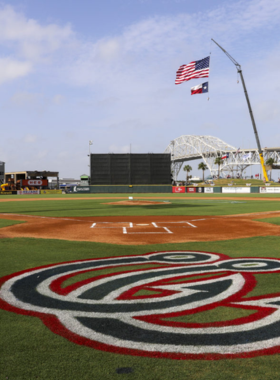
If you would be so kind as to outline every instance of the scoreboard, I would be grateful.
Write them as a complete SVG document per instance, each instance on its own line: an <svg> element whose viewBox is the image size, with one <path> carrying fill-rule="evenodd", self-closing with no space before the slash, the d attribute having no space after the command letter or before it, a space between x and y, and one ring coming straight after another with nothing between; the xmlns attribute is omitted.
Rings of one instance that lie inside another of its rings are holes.
<svg viewBox="0 0 280 380"><path fill-rule="evenodd" d="M170 154L154 154L151 153L147 154L91 154L91 185L140 185L171 184L171 158Z"/></svg>

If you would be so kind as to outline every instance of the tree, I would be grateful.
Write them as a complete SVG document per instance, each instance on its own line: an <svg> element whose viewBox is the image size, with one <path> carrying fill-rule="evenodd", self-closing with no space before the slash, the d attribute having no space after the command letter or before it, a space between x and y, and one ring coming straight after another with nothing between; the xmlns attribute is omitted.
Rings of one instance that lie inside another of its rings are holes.
<svg viewBox="0 0 280 380"><path fill-rule="evenodd" d="M272 158L270 158L266 160L266 165L268 170L270 170L270 180L271 182L272 169L273 163L274 165L274 159Z"/></svg>
<svg viewBox="0 0 280 380"><path fill-rule="evenodd" d="M186 173L187 171L186 180L188 183L188 174L192 169L193 168L189 165L185 165L183 169Z"/></svg>
<svg viewBox="0 0 280 380"><path fill-rule="evenodd" d="M203 171L203 183L204 181L204 171L207 170L208 167L207 166L204 162L201 162L200 164L199 162L198 169Z"/></svg>
<svg viewBox="0 0 280 380"><path fill-rule="evenodd" d="M218 179L220 176L220 165L221 165L223 161L221 157L219 156L217 157L216 158L214 164L217 165L218 165Z"/></svg>

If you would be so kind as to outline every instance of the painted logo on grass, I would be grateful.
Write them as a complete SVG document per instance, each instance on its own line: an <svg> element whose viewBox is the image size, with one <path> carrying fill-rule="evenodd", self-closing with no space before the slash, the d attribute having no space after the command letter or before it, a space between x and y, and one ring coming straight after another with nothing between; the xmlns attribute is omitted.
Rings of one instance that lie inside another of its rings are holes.
<svg viewBox="0 0 280 380"><path fill-rule="evenodd" d="M217 359L237 357L249 357L280 352L280 293L255 296L248 295L256 285L255 274L280 273L280 260L263 258L231 258L221 254L187 251L151 252L144 255L94 259L57 264L33 269L14 274L1 279L0 306L4 309L18 313L39 317L54 332L63 336L73 342L106 351L133 355L179 359ZM227 318L211 321L201 318L208 311L226 310L232 311Z"/></svg>

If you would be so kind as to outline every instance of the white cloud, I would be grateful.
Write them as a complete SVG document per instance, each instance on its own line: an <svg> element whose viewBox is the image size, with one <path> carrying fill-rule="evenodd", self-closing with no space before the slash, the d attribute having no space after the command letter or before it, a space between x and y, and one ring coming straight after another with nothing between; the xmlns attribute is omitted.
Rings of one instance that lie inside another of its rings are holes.
<svg viewBox="0 0 280 380"><path fill-rule="evenodd" d="M119 93L136 91L140 92L145 88L154 87L161 83L173 83L177 68L188 59L198 59L208 54L211 48L224 63L227 59L217 46L210 42L212 37L233 54L247 56L251 53L244 42L244 37L248 39L255 37L255 33L280 25L280 3L273 0L244 0L236 2L232 2L227 5L219 7L215 11L203 12L192 15L185 13L169 16L155 16L127 27L122 34L102 39L93 43L86 42L81 49L78 57L65 73L65 80L70 81L75 85L88 86L100 86L105 90L111 89ZM266 48L265 44L261 44L255 54L260 56L262 50ZM217 69L224 71L223 65L217 59Z"/></svg>
<svg viewBox="0 0 280 380"><path fill-rule="evenodd" d="M251 95L252 105L259 104L263 93L260 89L265 83L271 81L272 75L268 66L273 61L265 62L264 58L278 44L277 39L271 41L271 36L279 35L280 15L280 3L273 0L243 0L236 2L232 1L211 11L192 14L183 13L169 16L155 16L129 26L121 34L84 45L78 58L65 72L65 81L74 85L90 87L96 91L95 98L102 99L109 97L118 98L118 106L111 105L111 113L102 119L102 125L111 131L117 126L118 133L127 120L137 120L138 131L133 130L134 136L128 132L123 134L124 144L133 138L143 140L143 145L148 144L140 134L144 127L150 127L150 139L154 139L153 131L160 127L162 131L162 135L158 143L169 138L167 134L173 135L190 134L202 134L206 132L216 135L219 124L223 129L218 131L220 136L233 145L238 145L240 139L235 128L246 125L244 133L252 134L249 115L241 84L236 86L236 69L220 49L211 41L212 37L231 53L242 66L248 90ZM204 102L204 98L189 98L189 82L178 86L174 85L176 71L180 65L207 56L212 49L210 81L210 102ZM273 54L274 63L280 61L280 48L277 55ZM274 80L274 87L280 86L280 79L278 75ZM270 118L276 119L276 112L274 106ZM260 109L260 113L266 117L267 111ZM104 44L104 54L100 54L101 45ZM274 30L268 37L267 30ZM257 109L253 107L257 116Z"/></svg>
<svg viewBox="0 0 280 380"><path fill-rule="evenodd" d="M45 25L41 25L35 20L26 18L23 14L17 12L9 5L4 6L0 6L0 45L2 49L0 60L0 84L26 76L32 72L35 66L43 59L44 62L49 61L55 52L63 48L69 43L74 41L74 35L69 24L63 27L53 24Z"/></svg>
<svg viewBox="0 0 280 380"><path fill-rule="evenodd" d="M278 136L279 113L278 108L280 48L277 40L280 30L280 2L273 0L231 0L211 11L205 11L192 14L186 12L180 14L150 17L125 28L122 33L104 36L98 40L80 37L79 41L70 26L44 25L17 12L10 6L0 8L0 45L8 55L4 60L26 65L12 75L5 74L0 83L30 74L30 80L24 82L24 88L14 90L15 94L10 100L8 110L13 106L28 108L28 113L21 109L13 114L15 125L22 115L33 115L25 123L26 128L33 124L33 129L24 129L35 134L39 124L41 131L48 131L48 136L56 135L56 142L49 140L51 150L37 163L43 166L45 161L62 167L68 174L75 167L78 173L87 170L88 139L94 139L93 151L104 152L129 152L131 142L133 152L163 151L171 140L183 134L204 134L216 136L234 146L241 146L243 139L253 148L255 143L250 119L241 83L236 85L236 69L220 49L210 40L213 36L242 66L262 144L269 146L268 136ZM212 50L210 78L210 102L205 95L190 96L190 87L201 82L197 81L187 82L179 86L174 85L176 71L181 64L205 57ZM46 117L29 112L31 107L44 107ZM62 140L69 145L58 159ZM71 166L65 152L75 152ZM64 102L63 107L53 107ZM271 142L275 145L280 145L275 141Z"/></svg>
<svg viewBox="0 0 280 380"><path fill-rule="evenodd" d="M33 143L37 142L38 137L35 135L28 134L24 136L23 141L26 143Z"/></svg>
<svg viewBox="0 0 280 380"><path fill-rule="evenodd" d="M63 27L54 24L50 24L45 26L41 25L35 20L26 18L23 14L17 12L9 4L0 8L0 41L2 44L13 43L17 44L20 53L26 58L36 60L42 57L47 56L61 47L62 43L64 43L74 35L69 24Z"/></svg>
<svg viewBox="0 0 280 380"><path fill-rule="evenodd" d="M32 66L31 62L27 62L15 60L11 58L0 58L0 84L9 81L25 76L31 72L32 68Z"/></svg>
<svg viewBox="0 0 280 380"><path fill-rule="evenodd" d="M116 39L109 39L105 40L102 40L97 43L97 54L100 58L102 60L111 60L116 57L117 57L121 49L120 42Z"/></svg>

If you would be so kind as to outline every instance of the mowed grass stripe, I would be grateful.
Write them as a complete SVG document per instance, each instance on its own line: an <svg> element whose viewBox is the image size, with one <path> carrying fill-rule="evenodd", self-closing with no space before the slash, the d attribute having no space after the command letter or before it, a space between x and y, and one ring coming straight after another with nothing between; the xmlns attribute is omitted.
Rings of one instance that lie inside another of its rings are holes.
<svg viewBox="0 0 280 380"><path fill-rule="evenodd" d="M4 213L26 214L42 216L68 217L93 216L105 216L154 215L229 215L269 211L276 211L280 210L280 202L276 201L264 201L260 200L242 201L237 201L213 199L208 200L204 199L172 199L170 203L163 205L126 206L122 205L110 205L113 200L93 199L69 200L50 200L46 201L42 200L34 202L5 202L1 203L1 212Z"/></svg>
<svg viewBox="0 0 280 380"><path fill-rule="evenodd" d="M0 201L2 198L3 202L5 199L12 200L12 199L16 200L27 199L25 200L37 199L53 199L51 198L60 199L68 199L91 198L113 198L128 199L128 197L139 198L143 199L150 198L165 198L169 199L184 198L215 198L232 197L241 198L239 197L252 198L274 198L280 200L280 193L216 193L173 193L168 193L80 193L58 194L40 194L8 195L4 195L0 196Z"/></svg>

